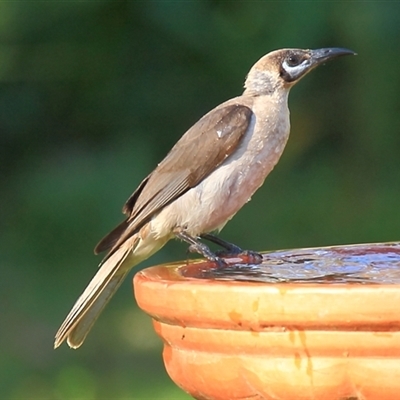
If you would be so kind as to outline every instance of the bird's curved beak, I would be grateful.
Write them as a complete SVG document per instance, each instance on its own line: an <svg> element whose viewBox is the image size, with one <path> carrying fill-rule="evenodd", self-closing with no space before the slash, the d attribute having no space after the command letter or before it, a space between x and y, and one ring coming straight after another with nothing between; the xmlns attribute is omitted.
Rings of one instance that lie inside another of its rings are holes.
<svg viewBox="0 0 400 400"><path fill-rule="evenodd" d="M351 50L343 48L320 48L322 49L310 50L311 59L311 63L314 67L320 64L330 60L341 56L350 55L354 55L358 54Z"/></svg>

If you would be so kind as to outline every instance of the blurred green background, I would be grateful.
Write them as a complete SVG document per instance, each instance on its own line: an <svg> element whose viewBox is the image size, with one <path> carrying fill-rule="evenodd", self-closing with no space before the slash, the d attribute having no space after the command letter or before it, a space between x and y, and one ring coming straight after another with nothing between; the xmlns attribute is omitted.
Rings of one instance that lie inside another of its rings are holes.
<svg viewBox="0 0 400 400"><path fill-rule="evenodd" d="M359 56L340 59L316 70L293 89L290 99L292 134L281 162L250 202L223 231L223 237L246 248L261 250L400 239L400 79L399 66L400 2L242 1L108 1L0 2L0 79L1 229L0 252L1 284L0 398L13 400L30 399L189 399L168 378L161 360L161 343L152 331L150 319L137 308L133 299L130 280L125 283L101 317L82 348L73 352L66 345L54 352L52 339L62 320L96 270L100 259L91 252L96 242L122 219L121 206L144 176L150 172L187 128L215 105L241 93L245 75L256 60L271 50L283 47L318 48L332 46L347 47L357 52ZM186 244L170 243L142 266L186 258Z"/></svg>

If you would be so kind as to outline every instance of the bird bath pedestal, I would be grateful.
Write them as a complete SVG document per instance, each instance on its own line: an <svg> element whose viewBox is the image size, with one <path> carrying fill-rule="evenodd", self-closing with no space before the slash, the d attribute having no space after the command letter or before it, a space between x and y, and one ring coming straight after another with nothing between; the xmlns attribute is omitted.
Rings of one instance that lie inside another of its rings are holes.
<svg viewBox="0 0 400 400"><path fill-rule="evenodd" d="M137 273L134 279L135 296L140 307L153 318L155 330L164 342L163 356L168 375L184 390L196 399L219 400L249 399L322 400L400 400L400 243L382 243L270 252L263 255L263 264L247 266L244 259L228 259L229 266L222 270L205 261L165 265L149 268Z"/></svg>

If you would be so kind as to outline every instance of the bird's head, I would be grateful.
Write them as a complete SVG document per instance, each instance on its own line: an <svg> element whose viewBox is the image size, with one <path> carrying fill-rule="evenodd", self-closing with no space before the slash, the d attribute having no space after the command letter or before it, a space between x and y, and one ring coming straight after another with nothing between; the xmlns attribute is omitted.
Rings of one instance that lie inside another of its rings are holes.
<svg viewBox="0 0 400 400"><path fill-rule="evenodd" d="M277 88L290 88L309 72L320 64L340 56L357 54L350 50L342 48L323 48L314 50L292 49L282 49L271 52L261 58L251 69L247 77L245 84L246 92L258 95L273 93Z"/></svg>

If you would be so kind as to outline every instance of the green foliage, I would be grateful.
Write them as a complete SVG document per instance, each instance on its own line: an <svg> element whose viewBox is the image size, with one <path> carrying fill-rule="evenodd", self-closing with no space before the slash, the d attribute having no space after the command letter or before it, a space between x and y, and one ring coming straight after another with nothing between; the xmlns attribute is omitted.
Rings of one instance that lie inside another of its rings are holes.
<svg viewBox="0 0 400 400"><path fill-rule="evenodd" d="M277 47L347 47L358 52L358 57L342 59L312 73L291 94L292 127L291 138L279 165L250 203L224 228L223 237L244 247L257 250L399 239L400 156L399 75L400 54L398 50L400 4L396 2L291 2L159 1L123 2L110 0L81 2L1 2L0 7L0 84L1 230L0 255L2 308L1 317L0 397L11 400L32 399L188 399L166 376L161 359L161 343L152 331L150 319L137 309L132 299L130 282L125 283L80 350L52 349L53 336L60 322L93 274L99 259L91 255L95 243L123 217L119 213L124 201L189 126L218 103L240 93L243 81L251 65L264 54ZM185 258L186 245L170 243L143 266Z"/></svg>

